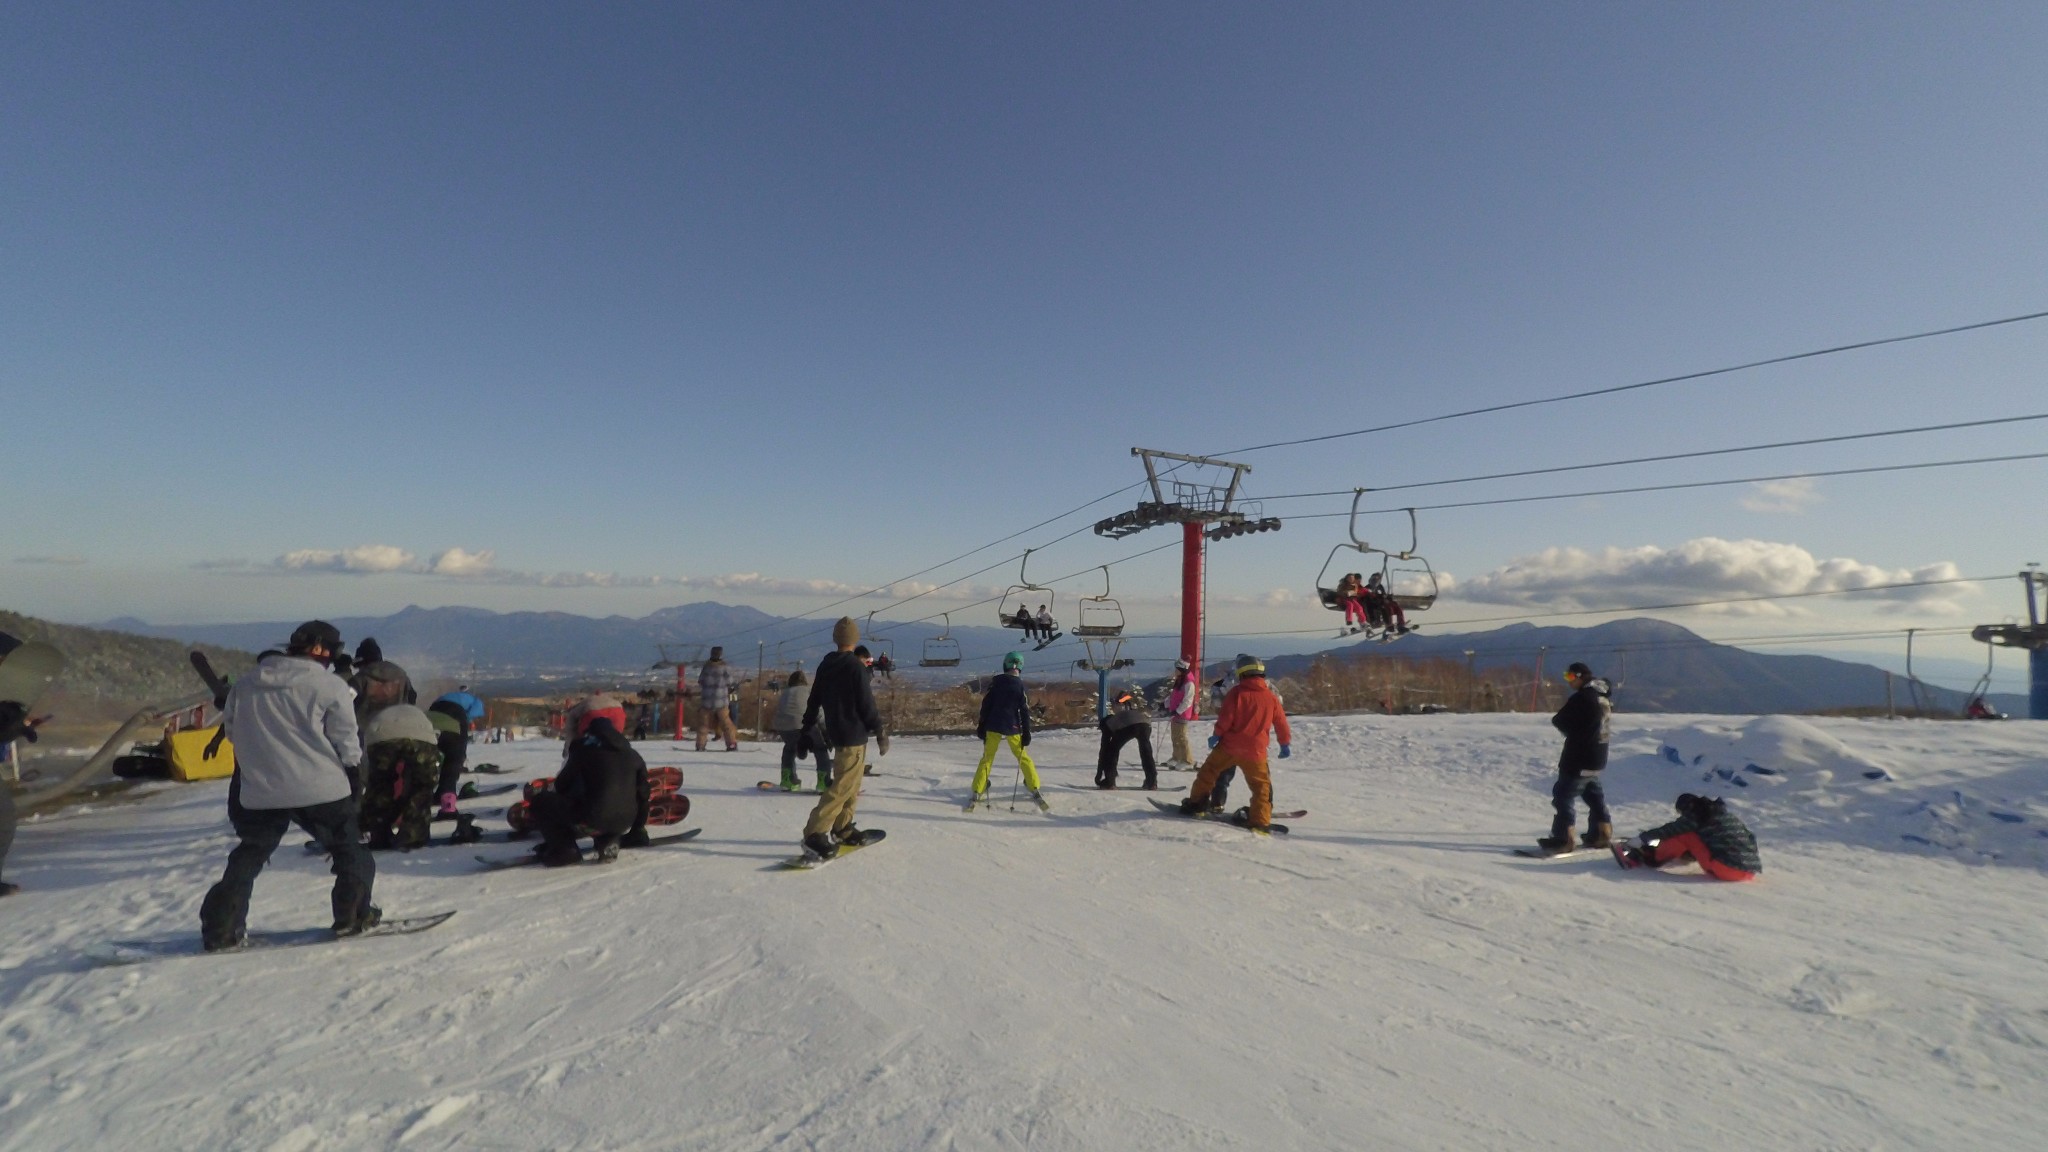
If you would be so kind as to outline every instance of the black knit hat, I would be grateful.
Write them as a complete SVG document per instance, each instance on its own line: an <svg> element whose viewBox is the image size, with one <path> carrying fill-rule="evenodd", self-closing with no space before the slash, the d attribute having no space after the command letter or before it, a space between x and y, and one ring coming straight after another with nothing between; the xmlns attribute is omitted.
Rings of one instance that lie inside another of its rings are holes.
<svg viewBox="0 0 2048 1152"><path fill-rule="evenodd" d="M292 653L304 653L317 645L331 653L342 650L342 640L338 629L330 623L317 619L304 622L296 628L288 641L287 650Z"/></svg>
<svg viewBox="0 0 2048 1152"><path fill-rule="evenodd" d="M1566 670L1566 676L1573 677L1591 678L1593 674L1591 667L1582 662L1573 662Z"/></svg>

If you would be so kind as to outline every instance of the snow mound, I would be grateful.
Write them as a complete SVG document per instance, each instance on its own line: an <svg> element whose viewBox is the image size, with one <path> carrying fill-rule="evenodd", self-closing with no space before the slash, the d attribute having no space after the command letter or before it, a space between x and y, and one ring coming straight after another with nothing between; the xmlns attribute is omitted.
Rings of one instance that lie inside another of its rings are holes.
<svg viewBox="0 0 2048 1152"><path fill-rule="evenodd" d="M1700 721L1665 733L1658 754L1669 763L1699 770L1702 783L1722 782L1742 789L1757 784L1819 788L1838 782L1894 780L1892 770L1808 721L1789 716L1774 715L1733 722Z"/></svg>

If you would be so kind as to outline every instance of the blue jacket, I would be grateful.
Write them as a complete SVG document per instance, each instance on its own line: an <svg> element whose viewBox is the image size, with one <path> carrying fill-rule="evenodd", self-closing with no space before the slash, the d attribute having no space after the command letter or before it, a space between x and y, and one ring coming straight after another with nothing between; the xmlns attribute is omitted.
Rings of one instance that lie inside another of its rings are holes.
<svg viewBox="0 0 2048 1152"><path fill-rule="evenodd" d="M1005 673L992 681L982 701L977 728L977 737L985 737L987 733L1029 736L1031 728L1028 701L1021 676Z"/></svg>

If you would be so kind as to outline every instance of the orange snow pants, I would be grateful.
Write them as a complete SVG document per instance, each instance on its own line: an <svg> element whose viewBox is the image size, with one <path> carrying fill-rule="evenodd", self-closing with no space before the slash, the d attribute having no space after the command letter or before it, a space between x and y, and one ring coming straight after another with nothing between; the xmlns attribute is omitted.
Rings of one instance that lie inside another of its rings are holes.
<svg viewBox="0 0 2048 1152"><path fill-rule="evenodd" d="M1656 843L1654 851L1655 863L1660 866L1690 856L1711 876L1724 881L1739 882L1755 879L1755 874L1732 867L1715 859L1697 833L1687 832Z"/></svg>
<svg viewBox="0 0 2048 1152"><path fill-rule="evenodd" d="M1217 780L1225 770L1233 767L1240 770L1250 789L1249 821L1255 828L1270 825L1272 813L1272 788L1266 759L1238 755L1220 747L1210 752L1202 764L1190 791L1190 795L1206 803Z"/></svg>

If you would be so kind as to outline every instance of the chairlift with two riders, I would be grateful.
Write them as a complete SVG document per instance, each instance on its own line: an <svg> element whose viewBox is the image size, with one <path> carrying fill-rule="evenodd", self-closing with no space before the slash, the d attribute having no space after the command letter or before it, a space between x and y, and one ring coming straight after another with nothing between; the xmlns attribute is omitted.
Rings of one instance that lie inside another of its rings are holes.
<svg viewBox="0 0 2048 1152"><path fill-rule="evenodd" d="M1409 548L1397 551L1376 547L1358 536L1357 529L1360 502L1367 489L1354 489L1348 529L1349 540L1333 547L1315 581L1319 600L1326 609L1343 612L1346 600L1327 577L1339 554L1348 550L1369 558L1376 554L1382 557L1379 570L1385 594L1405 612L1427 611L1435 602L1440 591L1430 562L1418 552L1419 537L1415 509L1404 509L1410 521L1411 541ZM1367 631L1369 637L1391 639L1383 625L1378 633Z"/></svg>
<svg viewBox="0 0 2048 1152"><path fill-rule="evenodd" d="M1031 583L1028 578L1028 559L1033 549L1026 549L1020 563L1019 582L1006 590L998 609L1000 626L1025 631L1028 638L1041 632L1034 650L1041 650L1055 641L1061 634L1056 621L1047 630L1030 613L1029 601L1033 593L1044 596L1044 602L1050 617L1050 606L1056 602L1056 594L1048 587ZM1011 611L1013 601L1017 606L1017 614Z"/></svg>

